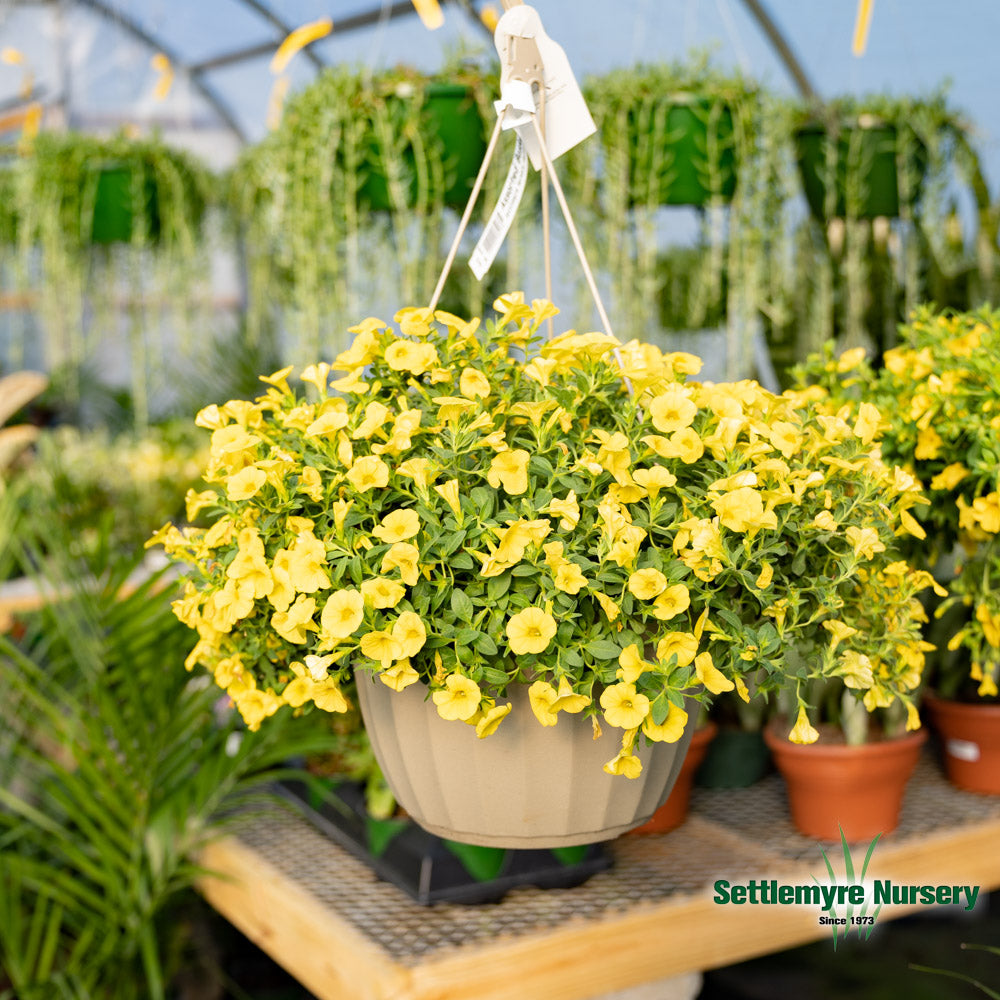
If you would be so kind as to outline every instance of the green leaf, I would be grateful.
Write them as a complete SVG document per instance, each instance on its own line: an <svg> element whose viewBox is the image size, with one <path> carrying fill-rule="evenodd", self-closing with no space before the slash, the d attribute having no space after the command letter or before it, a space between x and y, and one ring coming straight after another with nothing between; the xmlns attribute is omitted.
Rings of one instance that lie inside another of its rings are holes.
<svg viewBox="0 0 1000 1000"><path fill-rule="evenodd" d="M487 595L491 601L495 601L502 596L509 590L511 582L511 576L509 572L506 572L496 577L489 578L487 585Z"/></svg>
<svg viewBox="0 0 1000 1000"><path fill-rule="evenodd" d="M477 651L485 656L495 656L498 652L498 648L492 637L484 633L480 633L473 645Z"/></svg>
<svg viewBox="0 0 1000 1000"><path fill-rule="evenodd" d="M474 610L474 606L472 601L463 590L459 588L454 588L451 594L451 608L460 621L471 623Z"/></svg>
<svg viewBox="0 0 1000 1000"><path fill-rule="evenodd" d="M614 660L618 658L621 653L621 648L613 642L606 640L595 640L584 645L584 650L589 653L597 659L604 660Z"/></svg>

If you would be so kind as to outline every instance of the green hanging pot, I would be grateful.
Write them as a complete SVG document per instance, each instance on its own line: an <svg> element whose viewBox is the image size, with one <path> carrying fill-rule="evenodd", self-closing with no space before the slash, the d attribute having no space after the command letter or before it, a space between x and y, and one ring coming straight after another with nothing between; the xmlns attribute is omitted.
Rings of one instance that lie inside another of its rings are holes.
<svg viewBox="0 0 1000 1000"><path fill-rule="evenodd" d="M161 231L156 182L146 167L140 164L117 164L98 168L92 220L88 241L95 245L106 245L131 242L134 235L142 238L142 242L157 242ZM133 182L136 170L142 171L139 197Z"/></svg>
<svg viewBox="0 0 1000 1000"><path fill-rule="evenodd" d="M664 205L686 205L702 207L715 198L724 202L732 201L737 185L737 160L733 108L721 98L692 94L676 94L656 99L641 112L633 109L628 116L632 157L630 167L630 195L633 204L651 201Z"/></svg>
<svg viewBox="0 0 1000 1000"><path fill-rule="evenodd" d="M898 217L900 213L900 187L897 169L899 137L896 125L876 120L861 119L841 126L834 137L823 124L814 123L800 127L795 133L797 157L804 192L812 214L822 222L832 217L843 218L849 213L854 218ZM911 189L903 203L912 208L919 200L927 165L927 149L918 139L914 141L911 161L907 166L911 176ZM830 171L827 159L828 145L836 142L833 169L836 196L832 214L828 211L827 181ZM848 206L848 190L857 187L857 204Z"/></svg>
<svg viewBox="0 0 1000 1000"><path fill-rule="evenodd" d="M487 145L480 111L471 88L463 84L429 83L424 90L420 119L420 132L422 141L428 150L434 150L442 157L445 177L444 204L456 208L464 208L485 155ZM394 208L383 166L383 152L379 143L373 138L371 145L371 169L359 192L360 200L374 210L385 211ZM416 204L418 184L415 151L412 142L407 142L402 153L408 191L408 207ZM394 94L387 99L397 104L398 115L390 108L391 118L406 121L405 102L418 99Z"/></svg>

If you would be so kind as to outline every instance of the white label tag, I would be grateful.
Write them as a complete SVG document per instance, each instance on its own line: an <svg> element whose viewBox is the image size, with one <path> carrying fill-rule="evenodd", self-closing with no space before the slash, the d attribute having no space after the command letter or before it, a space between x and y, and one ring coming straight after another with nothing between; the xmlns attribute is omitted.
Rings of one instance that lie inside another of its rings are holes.
<svg viewBox="0 0 1000 1000"><path fill-rule="evenodd" d="M980 749L978 745L970 741L955 739L950 739L946 741L946 750L949 755L963 761L974 762L979 760L980 756Z"/></svg>
<svg viewBox="0 0 1000 1000"><path fill-rule="evenodd" d="M511 36L535 39L543 65L545 86L545 140L550 157L553 161L595 132L596 128L563 49L546 34L536 10L525 4L520 4L505 12L500 19L495 30L494 38L501 62L501 92L508 77L510 61L508 55ZM542 166L534 126L529 122L517 126L519 134L524 141L533 167L537 170Z"/></svg>
<svg viewBox="0 0 1000 1000"><path fill-rule="evenodd" d="M487 224L470 257L469 266L480 282L493 263L511 226L525 189L527 174L527 159L520 133L517 134L514 155L500 196Z"/></svg>

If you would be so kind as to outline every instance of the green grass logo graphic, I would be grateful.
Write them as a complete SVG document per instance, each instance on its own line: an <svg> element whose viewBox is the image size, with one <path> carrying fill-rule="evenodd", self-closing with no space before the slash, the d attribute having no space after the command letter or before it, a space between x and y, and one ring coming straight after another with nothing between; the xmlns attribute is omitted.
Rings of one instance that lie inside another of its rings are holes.
<svg viewBox="0 0 1000 1000"><path fill-rule="evenodd" d="M836 951L840 939L845 938L853 928L860 940L868 940L873 932L882 904L878 905L870 915L866 893L866 901L859 906L848 903L844 913L839 913L832 906L829 914L834 917L844 916L846 924L835 924L831 926L834 947ZM845 866L845 885L863 883L876 845L881 837L881 833L876 835L869 845L860 871L857 875L850 848L843 831L839 827ZM821 849L831 884L838 885L837 875L825 849ZM819 882L814 876L814 881Z"/></svg>

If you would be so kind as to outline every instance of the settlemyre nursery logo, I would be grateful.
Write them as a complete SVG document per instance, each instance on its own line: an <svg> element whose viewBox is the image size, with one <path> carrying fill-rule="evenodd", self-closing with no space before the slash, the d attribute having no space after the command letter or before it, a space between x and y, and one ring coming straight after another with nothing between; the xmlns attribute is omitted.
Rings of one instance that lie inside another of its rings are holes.
<svg viewBox="0 0 1000 1000"><path fill-rule="evenodd" d="M752 879L747 883L735 884L723 879L715 880L713 900L717 905L790 905L819 907L818 923L831 928L834 946L853 929L861 941L871 937L883 904L927 906L959 905L970 912L975 906L980 890L977 885L900 883L887 879L866 879L870 863L881 834L877 835L868 847L861 868L857 869L842 830L841 839L844 858L844 880L840 882L825 849L821 849L829 879L813 878L813 884L786 884L774 879Z"/></svg>

